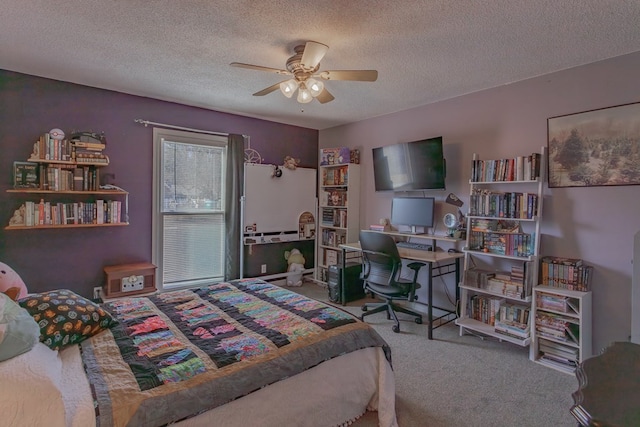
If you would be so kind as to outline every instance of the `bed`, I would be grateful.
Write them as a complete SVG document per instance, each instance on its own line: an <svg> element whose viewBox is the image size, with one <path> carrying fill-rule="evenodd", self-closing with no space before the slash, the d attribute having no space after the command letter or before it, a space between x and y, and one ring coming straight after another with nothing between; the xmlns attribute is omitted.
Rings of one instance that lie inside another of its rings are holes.
<svg viewBox="0 0 640 427"><path fill-rule="evenodd" d="M0 363L0 411L8 425L91 426L157 426L170 424L182 427L215 426L320 426L349 425L366 411L378 411L379 426L397 426L395 411L395 387L389 347L370 326L344 311L258 279L242 279L195 289L166 292L146 297L118 299L102 306L114 317L116 324L84 341L55 351L40 342L29 352Z"/></svg>

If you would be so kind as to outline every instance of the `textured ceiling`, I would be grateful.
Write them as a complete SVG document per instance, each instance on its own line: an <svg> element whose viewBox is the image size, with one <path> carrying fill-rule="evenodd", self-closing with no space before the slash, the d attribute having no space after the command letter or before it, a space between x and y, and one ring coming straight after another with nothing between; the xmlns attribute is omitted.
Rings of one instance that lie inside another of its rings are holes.
<svg viewBox="0 0 640 427"><path fill-rule="evenodd" d="M0 68L8 70L316 129L323 129L421 105L640 50L640 0L427 0L379 1L195 0L4 0L0 9ZM308 40L318 41L331 47L320 64L320 70L353 69L378 69L378 82L328 81L325 85L337 99L324 105L314 101L303 105L277 91L259 98L251 94L284 79L277 74L231 67L234 61L282 69L293 52L293 47Z"/></svg>

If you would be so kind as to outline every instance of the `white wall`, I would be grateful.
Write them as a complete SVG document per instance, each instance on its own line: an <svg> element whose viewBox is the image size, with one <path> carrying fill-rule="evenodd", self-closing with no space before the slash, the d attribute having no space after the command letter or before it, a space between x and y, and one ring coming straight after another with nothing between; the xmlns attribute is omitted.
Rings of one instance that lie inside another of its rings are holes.
<svg viewBox="0 0 640 427"><path fill-rule="evenodd" d="M373 184L371 148L442 135L448 173L446 191L430 192L442 202L450 191L465 201L464 212L468 201L471 158L475 151L484 159L512 157L537 152L547 144L547 118L640 101L640 52L631 54L547 75L372 119L321 131L319 135L319 148L343 146L361 149L362 182L360 218L362 229L384 217L389 217L392 194L375 192ZM593 338L595 354L612 342L629 340L631 329L631 282L634 233L640 228L640 186L619 186L550 189L546 186L545 193L541 248L541 254L582 258L595 269L593 280ZM445 204L437 219L454 207ZM436 283L436 294L442 293L442 287ZM441 223L436 232L445 233ZM448 282L448 289L452 292L454 284Z"/></svg>

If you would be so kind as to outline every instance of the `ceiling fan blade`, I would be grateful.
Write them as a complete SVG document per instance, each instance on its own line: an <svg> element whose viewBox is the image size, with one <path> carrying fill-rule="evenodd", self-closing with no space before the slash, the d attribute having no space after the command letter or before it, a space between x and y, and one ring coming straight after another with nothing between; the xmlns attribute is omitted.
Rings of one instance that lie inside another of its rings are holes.
<svg viewBox="0 0 640 427"><path fill-rule="evenodd" d="M286 70L277 69L268 67L261 66L249 64L240 63L236 62L233 62L229 64L234 67L243 68L254 70L271 72L274 73L282 75L290 75L293 74Z"/></svg>
<svg viewBox="0 0 640 427"><path fill-rule="evenodd" d="M328 50L329 48L328 46L317 42L312 41L308 41L305 46L305 48L301 58L300 63L304 68L312 70L316 68Z"/></svg>
<svg viewBox="0 0 640 427"><path fill-rule="evenodd" d="M323 90L316 98L321 104L327 103L335 99L333 95L325 88Z"/></svg>
<svg viewBox="0 0 640 427"><path fill-rule="evenodd" d="M262 90L253 94L253 96L263 96L273 92L279 89L280 85L280 82L277 83Z"/></svg>
<svg viewBox="0 0 640 427"><path fill-rule="evenodd" d="M326 80L338 80L361 81L368 81L372 82L377 80L378 74L377 70L330 70L319 73L319 77Z"/></svg>

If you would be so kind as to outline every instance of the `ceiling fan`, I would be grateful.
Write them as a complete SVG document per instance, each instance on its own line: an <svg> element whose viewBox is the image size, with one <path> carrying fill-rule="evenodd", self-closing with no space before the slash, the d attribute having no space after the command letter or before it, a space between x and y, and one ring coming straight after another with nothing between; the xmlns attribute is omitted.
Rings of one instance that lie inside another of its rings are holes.
<svg viewBox="0 0 640 427"><path fill-rule="evenodd" d="M323 104L331 101L335 98L324 86L323 80L376 81L379 73L375 70L333 70L319 71L320 62L328 50L329 46L313 41L307 41L305 45L299 45L294 48L295 54L286 61L286 69L278 69L256 65L232 62L231 66L269 72L291 77L290 79L277 83L253 94L255 96L264 96L278 89L287 97L291 98L298 90L297 101L301 103L311 102L314 98Z"/></svg>

